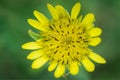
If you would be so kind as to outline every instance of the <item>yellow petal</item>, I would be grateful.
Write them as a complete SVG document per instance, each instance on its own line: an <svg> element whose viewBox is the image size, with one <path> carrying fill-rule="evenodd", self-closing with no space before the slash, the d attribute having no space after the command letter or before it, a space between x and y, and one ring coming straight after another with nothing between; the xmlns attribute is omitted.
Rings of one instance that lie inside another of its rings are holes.
<svg viewBox="0 0 120 80"><path fill-rule="evenodd" d="M57 78L61 77L65 72L65 65L59 64L57 67L57 68L54 73L54 76Z"/></svg>
<svg viewBox="0 0 120 80"><path fill-rule="evenodd" d="M78 18L78 19L80 23L83 17L81 14Z"/></svg>
<svg viewBox="0 0 120 80"><path fill-rule="evenodd" d="M27 59L34 60L34 59L38 58L44 54L42 53L44 53L42 49L38 50L37 50L30 53L27 57Z"/></svg>
<svg viewBox="0 0 120 80"><path fill-rule="evenodd" d="M47 18L41 13L35 10L33 13L35 16L42 24L47 25L49 22Z"/></svg>
<svg viewBox="0 0 120 80"><path fill-rule="evenodd" d="M78 3L80 2L76 3L73 7L71 11L71 17L72 19L76 19L79 14L81 7L80 3Z"/></svg>
<svg viewBox="0 0 120 80"><path fill-rule="evenodd" d="M56 5L58 6L55 6L55 8L59 17L59 18L68 17L69 15L67 11L60 5Z"/></svg>
<svg viewBox="0 0 120 80"><path fill-rule="evenodd" d="M101 42L101 38L99 37L95 37L97 38L91 38L89 43L88 44L92 46L96 46Z"/></svg>
<svg viewBox="0 0 120 80"><path fill-rule="evenodd" d="M51 4L47 4L48 9L54 19L58 19L58 15L56 10L55 9Z"/></svg>
<svg viewBox="0 0 120 80"><path fill-rule="evenodd" d="M94 14L90 13L88 13L84 18L82 22L82 25L86 27L87 25L88 27L90 23L91 24L95 21Z"/></svg>
<svg viewBox="0 0 120 80"><path fill-rule="evenodd" d="M44 25L37 21L33 19L28 19L28 23L33 27L39 30L47 32L46 31L46 27Z"/></svg>
<svg viewBox="0 0 120 80"><path fill-rule="evenodd" d="M41 46L36 42L29 42L22 45L23 50L24 49L31 49L29 50L39 49L43 47Z"/></svg>
<svg viewBox="0 0 120 80"><path fill-rule="evenodd" d="M57 62L53 61L52 63L51 61L49 68L48 66L48 71L50 71L50 72L54 70L56 68L57 64Z"/></svg>
<svg viewBox="0 0 120 80"><path fill-rule="evenodd" d="M95 28L91 29L88 33L90 37L96 37L101 35L102 31L100 28Z"/></svg>
<svg viewBox="0 0 120 80"><path fill-rule="evenodd" d="M106 60L104 58L97 54L93 52L90 52L89 55L90 58L94 61L98 63L104 64L105 62L106 64Z"/></svg>
<svg viewBox="0 0 120 80"><path fill-rule="evenodd" d="M82 62L83 65L88 72L90 72L94 71L95 67L95 66L87 57L83 59Z"/></svg>
<svg viewBox="0 0 120 80"><path fill-rule="evenodd" d="M79 71L79 67L77 62L74 61L74 62L70 64L70 72L72 75L76 75Z"/></svg>
<svg viewBox="0 0 120 80"><path fill-rule="evenodd" d="M94 24L92 23L90 23L86 26L85 27L86 32L90 30L92 28L94 28Z"/></svg>
<svg viewBox="0 0 120 80"><path fill-rule="evenodd" d="M32 64L32 68L35 69L41 68L48 60L49 59L45 56L43 56L35 60Z"/></svg>

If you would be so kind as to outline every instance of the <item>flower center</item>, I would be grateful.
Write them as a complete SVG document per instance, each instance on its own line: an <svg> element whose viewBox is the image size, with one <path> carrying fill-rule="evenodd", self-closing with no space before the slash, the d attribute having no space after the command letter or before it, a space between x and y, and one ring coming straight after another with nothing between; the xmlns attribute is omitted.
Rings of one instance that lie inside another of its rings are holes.
<svg viewBox="0 0 120 80"><path fill-rule="evenodd" d="M71 39L70 38L66 38L65 40L65 44L68 45L71 43Z"/></svg>
<svg viewBox="0 0 120 80"><path fill-rule="evenodd" d="M51 60L58 61L63 64L63 63L65 64L69 64L70 61L74 61L74 60L78 61L82 60L80 59L87 54L89 53L86 51L90 51L85 49L87 49L87 47L85 43L84 45L85 33L84 35L83 30L80 23L81 22L76 21L78 20L72 21L71 21L67 19L61 19L63 20L54 21L54 20L50 22L50 27L49 25L50 30L42 35L45 35L46 37L43 44L44 44L45 48L44 48L46 53L49 57Z"/></svg>

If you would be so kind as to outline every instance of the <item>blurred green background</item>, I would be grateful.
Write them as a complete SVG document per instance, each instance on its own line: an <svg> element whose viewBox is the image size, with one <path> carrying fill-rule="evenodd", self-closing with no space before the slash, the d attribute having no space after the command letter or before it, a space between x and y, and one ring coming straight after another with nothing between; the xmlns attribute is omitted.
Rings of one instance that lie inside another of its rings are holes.
<svg viewBox="0 0 120 80"><path fill-rule="evenodd" d="M47 65L41 68L42 69L35 70L31 69L31 65L32 61L27 60L26 57L30 51L25 50L21 49L21 45L29 41L34 41L29 36L27 32L29 28L30 29L34 30L27 22L28 17L29 18L35 18L32 13L36 9L43 13L48 17L51 18L46 6L47 3L51 3L53 5L59 4L62 5L70 12L70 11L72 7L76 2L80 2L82 6L81 12L82 16L90 12L95 14L95 16L96 20L95 25L102 28L103 30L102 39L102 43L96 47L91 48L93 49L93 50L101 55L107 60L107 64L104 65L96 64L96 69L94 72L90 73L86 71L83 67L80 67L80 72L78 75L74 76L69 75L67 80L120 80L120 44L120 16L120 0L69 0L0 0L0 80L64 80L64 78L56 79L54 78L53 73L54 72L49 73L47 70Z"/></svg>

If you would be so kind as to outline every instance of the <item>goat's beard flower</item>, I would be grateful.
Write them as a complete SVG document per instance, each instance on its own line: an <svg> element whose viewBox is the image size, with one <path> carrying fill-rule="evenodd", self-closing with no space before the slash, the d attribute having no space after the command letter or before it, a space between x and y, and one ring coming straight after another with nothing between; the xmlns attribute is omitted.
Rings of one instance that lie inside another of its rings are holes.
<svg viewBox="0 0 120 80"><path fill-rule="evenodd" d="M79 66L83 65L87 71L91 72L94 71L95 67L95 66L91 60L92 60L98 63L106 63L105 59L103 58L99 55L93 52L88 46L94 46L98 45L101 41L101 38L98 36L100 36L102 31L100 28L96 27L94 27L94 20L95 22L94 14L90 13L88 13L82 20L82 16L78 17L81 7L80 3L77 3L73 6L70 16L66 9L65 9L60 5L56 5L54 8L51 4L47 4L48 9L52 16L52 19L50 20L47 18L41 13L35 10L33 13L37 19L37 20L32 19L28 19L28 23L33 27L39 30L40 30L39 36L42 36L42 38L38 38L37 40L33 42L29 42L21 46L24 49L35 50L27 56L27 59L34 60L32 64L32 68L35 69L41 68L46 62L50 62L49 63L48 71L52 71L55 69L54 75L57 79L58 78L65 74L65 70L68 69L69 73L73 75L76 75L79 71Z"/></svg>

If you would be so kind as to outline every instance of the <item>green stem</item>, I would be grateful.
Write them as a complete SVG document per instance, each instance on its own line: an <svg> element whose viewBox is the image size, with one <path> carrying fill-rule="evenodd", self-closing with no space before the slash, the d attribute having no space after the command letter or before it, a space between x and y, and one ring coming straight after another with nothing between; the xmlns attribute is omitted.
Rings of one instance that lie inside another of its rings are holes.
<svg viewBox="0 0 120 80"><path fill-rule="evenodd" d="M63 75L63 78L66 80L68 80L68 78L67 78L69 74L70 73L67 73Z"/></svg>

